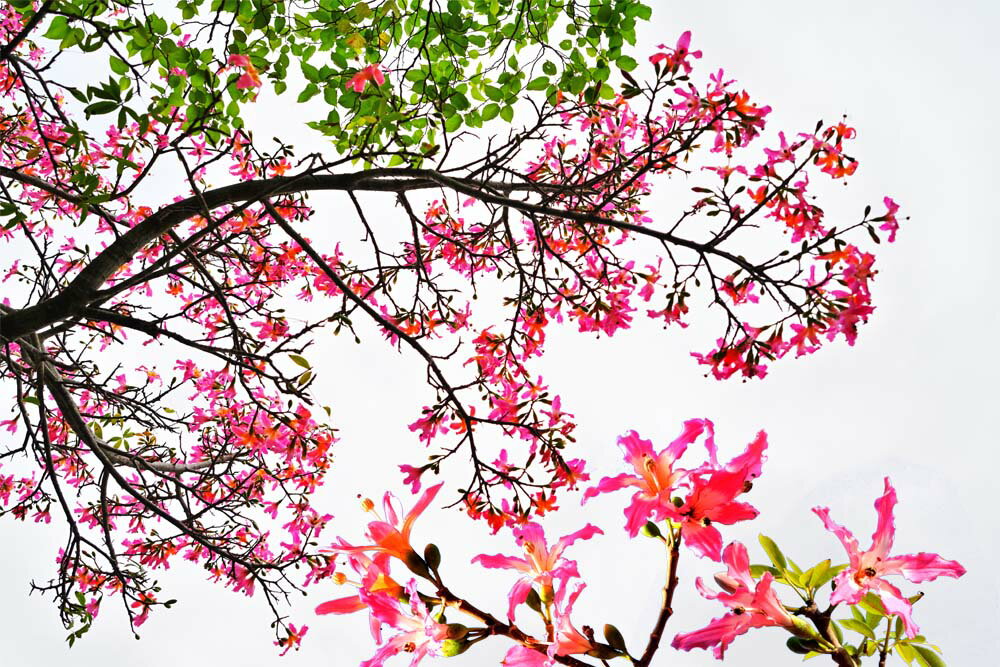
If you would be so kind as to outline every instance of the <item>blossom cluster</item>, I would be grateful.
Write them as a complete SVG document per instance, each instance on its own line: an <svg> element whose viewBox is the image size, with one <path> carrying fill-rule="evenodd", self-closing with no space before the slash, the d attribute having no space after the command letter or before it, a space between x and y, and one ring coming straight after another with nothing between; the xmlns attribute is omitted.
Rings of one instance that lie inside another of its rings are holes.
<svg viewBox="0 0 1000 667"><path fill-rule="evenodd" d="M410 653L412 666L426 656L453 656L494 635L512 642L501 663L506 667L552 667L557 663L585 666L587 657L603 660L622 656L646 666L659 646L664 626L674 613L672 603L683 546L696 555L721 562L726 569L715 576L716 589L698 578L694 585L705 598L719 602L727 611L701 628L675 634L669 645L678 650L711 649L719 660L737 637L755 628L778 627L789 636L785 646L794 652L829 656L839 665L859 665L863 657L894 652L904 657L931 651L912 618L914 597L907 597L886 578L895 575L917 584L942 576L959 577L966 573L962 565L934 554L889 555L894 538L895 490L886 477L884 494L875 501L878 523L869 549L862 549L850 531L832 520L825 506L812 510L843 544L849 562L834 566L830 558L805 571L784 555L772 539L760 536L771 565L752 565L746 545L736 541L724 542L720 527L755 518L758 511L736 498L750 491L764 464L767 438L761 431L741 453L724 463L719 460L713 423L706 419L687 420L680 435L659 452L633 430L619 438L627 470L586 489L583 502L603 493L634 490L625 511L625 533L632 539L641 532L664 543L668 574L662 607L649 643L641 654L631 652L615 625L605 625L604 642L597 639L592 628L575 621L572 608L587 586L578 563L566 557L572 544L605 534L592 523L552 542L538 522L524 522L509 529L521 552L516 555L480 554L471 562L487 569L508 570L513 575L504 621L483 610L483 606L453 592L443 578L440 549L431 543L419 553L412 537L414 522L437 497L441 484L425 490L411 510L403 514L390 494L384 496L384 514L368 524L367 545L354 545L339 537L329 550L345 557L355 577L338 572L332 580L354 587L357 593L319 604L317 614L369 612L372 637L379 649L362 667L379 667L401 652ZM691 468L679 467L690 445L701 439L705 446L704 458ZM396 562L412 575L402 584L389 571ZM861 633L862 640L855 644L845 641L840 626ZM884 642L869 640L883 620L889 629ZM825 611L818 600L826 583L832 586ZM834 619L834 613L847 606L852 612L847 619ZM791 589L799 598L791 604L781 589ZM364 499L363 508L377 514L374 502ZM445 618L455 612L463 613L462 623Z"/></svg>

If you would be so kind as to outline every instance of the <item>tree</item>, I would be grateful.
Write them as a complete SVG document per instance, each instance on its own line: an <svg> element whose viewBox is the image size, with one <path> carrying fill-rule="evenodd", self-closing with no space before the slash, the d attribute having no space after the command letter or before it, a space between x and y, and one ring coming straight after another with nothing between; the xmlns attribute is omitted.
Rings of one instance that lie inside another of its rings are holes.
<svg viewBox="0 0 1000 667"><path fill-rule="evenodd" d="M363 335L370 320L389 342L426 362L429 391L412 431L440 448L426 463L401 466L415 491L427 472L468 475L457 494L470 513L499 528L549 511L557 492L586 478L573 443L574 418L530 368L553 321L608 335L628 326L637 311L682 326L692 304L712 305L723 317L715 348L695 355L717 378L764 376L768 359L806 354L839 335L851 342L870 313L873 256L854 237L859 231L896 233L896 204L834 228L808 196L809 173L846 178L857 164L844 150L854 131L843 123L818 126L765 152L760 165L740 157L762 131L768 111L719 73L705 81L693 77L689 34L650 56L651 79L639 82L637 60L622 51L650 9L626 0L602 5L450 2L446 8L413 4L180 3L164 8L101 2L14 4L4 11L4 146L0 149L5 243L22 257L5 268L7 283L21 286L0 313L4 377L17 407L5 425L21 439L2 454L8 468L0 483L6 513L48 521L53 508L69 526L57 573L48 585L74 638L86 631L104 594L119 595L137 626L161 603L152 572L180 553L237 590L263 593L290 638L278 605L289 589L334 576L335 557L312 547L330 517L308 501L327 469L334 432L312 400L308 346L327 330ZM279 137L269 149L246 128L244 115L259 94L285 93L290 84L300 104L324 93L312 126L333 148L299 155ZM675 172L707 177L687 206L667 224L647 218L644 202L658 181ZM337 192L365 239L356 247L326 229L318 192ZM394 224L374 220L368 192L394 199ZM63 62L107 73L75 86ZM267 516L284 526L281 539L260 527ZM495 292L502 312L472 305ZM309 574L296 580L292 568L305 562Z"/></svg>

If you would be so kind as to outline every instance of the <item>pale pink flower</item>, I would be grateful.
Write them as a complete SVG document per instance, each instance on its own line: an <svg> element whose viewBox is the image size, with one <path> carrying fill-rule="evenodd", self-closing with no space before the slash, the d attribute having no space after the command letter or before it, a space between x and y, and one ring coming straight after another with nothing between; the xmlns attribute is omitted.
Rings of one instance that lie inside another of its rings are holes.
<svg viewBox="0 0 1000 667"><path fill-rule="evenodd" d="M731 612L713 620L702 629L677 635L671 643L674 648L685 650L696 648L712 648L716 658L722 659L726 648L738 636L753 628L775 626L790 628L795 624L793 618L785 609L772 588L773 576L767 571L756 584L750 573L750 565L745 547L741 543L735 542L728 545L723 555L723 561L727 566L727 573L716 575L716 581L724 590L714 594L698 579L696 583L699 590L706 598L718 600L730 608Z"/></svg>
<svg viewBox="0 0 1000 667"><path fill-rule="evenodd" d="M401 652L411 654L411 667L419 663L422 658L428 655L434 656L438 655L442 642L448 638L449 629L447 625L436 622L431 616L428 609L421 600L417 591L415 580L411 579L406 588L410 602L405 603L385 595L368 595L365 591L360 592L362 599L372 611L373 616L383 623L402 631L381 645L373 657L360 663L360 667L380 667L389 658Z"/></svg>
<svg viewBox="0 0 1000 667"><path fill-rule="evenodd" d="M557 664L544 653L528 648L522 645L515 645L509 649L501 663L502 667L553 667Z"/></svg>
<svg viewBox="0 0 1000 667"><path fill-rule="evenodd" d="M830 599L831 604L856 604L868 592L872 592L880 598L884 607L890 614L897 615L903 620L907 636L911 638L918 634L918 628L911 619L912 605L899 589L882 578L897 574L914 583L929 581L941 576L961 577L966 571L958 562L943 559L939 555L922 552L909 555L889 556L895 532L893 510L898 498L887 476L884 480L884 494L874 502L878 518L877 525L872 537L872 545L867 551L861 551L857 540L849 530L829 519L829 508L817 507L812 510L823 522L825 527L836 535L846 550L851 563L834 579L836 587Z"/></svg>
<svg viewBox="0 0 1000 667"><path fill-rule="evenodd" d="M534 522L513 529L514 536L524 550L525 558L505 556L499 554L491 556L483 554L472 559L487 568L501 568L517 570L522 574L509 593L508 619L513 621L516 607L525 602L533 585L539 585L544 594L552 595L554 590L553 582L559 581L563 587L570 578L580 576L575 561L564 559L562 555L563 551L574 542L581 539L589 539L596 534L604 534L600 529L590 524L575 532L560 538L552 548L548 547L542 527Z"/></svg>
<svg viewBox="0 0 1000 667"><path fill-rule="evenodd" d="M595 644L575 627L570 619L573 605L586 586L581 583L566 598L566 587L561 587L556 595L553 609L554 639L548 649L548 656L551 657L575 654L585 654L597 648Z"/></svg>

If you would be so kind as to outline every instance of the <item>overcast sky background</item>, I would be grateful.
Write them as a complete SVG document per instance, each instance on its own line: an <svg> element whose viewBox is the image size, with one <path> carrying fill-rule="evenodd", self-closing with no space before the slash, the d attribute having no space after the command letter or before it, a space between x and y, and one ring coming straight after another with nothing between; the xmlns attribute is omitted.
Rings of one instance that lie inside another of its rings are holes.
<svg viewBox="0 0 1000 667"><path fill-rule="evenodd" d="M691 28L704 57L697 65L702 77L722 66L759 101L773 106L768 130L798 132L846 113L859 134L852 151L862 162L857 174L826 208L852 220L865 206L891 194L909 217L895 245L880 248L875 295L878 310L853 349L838 341L813 356L774 364L766 381L721 383L707 378L687 353L708 348L716 332L713 317L693 317L690 329L664 331L643 322L609 342L554 329L538 369L579 421L579 448L596 478L620 471L616 437L632 427L661 446L676 436L684 419L701 416L715 420L722 454L736 454L763 427L770 435L769 461L749 500L761 510L760 519L723 532L750 545L752 561L765 559L756 544L757 532L770 533L801 566L844 553L809 510L817 504L830 505L834 518L852 528L866 548L874 523L872 503L889 474L898 492L896 553L935 551L966 565L968 575L904 588L929 594L915 608L915 619L953 666L985 665L996 659L1000 598L996 568L996 373L997 302L993 269L997 243L996 156L1000 150L996 118L999 12L991 2L732 2L658 5L637 56ZM264 600L248 599L206 582L202 571L179 562L161 578L167 593L181 601L172 610L155 612L135 642L115 605L106 603L92 633L70 651L52 604L28 593L28 580L50 577L60 530L6 521L0 522L0 594L0 663L19 666L51 665L176 667L183 664L278 665L297 667L354 665L374 652L363 617L314 617L310 610L321 601L350 593L329 584L294 602L291 620L311 626L304 649L280 659L275 655ZM424 456L407 428L426 394L417 360L394 353L378 340L359 346L338 339L311 356L323 375L315 390L320 402L332 406L341 437L336 463L319 503L337 516L329 536L361 537L364 519L354 497L395 489L410 504L394 466ZM573 615L578 625L616 623L632 646L645 641L658 605L663 565L653 540L626 540L621 511L628 495L604 496L581 510L573 498L545 525L553 537L593 521L608 533L570 551L590 585ZM414 541L436 540L453 590L502 616L510 578L467 565L475 553L517 553L510 538L464 520L457 512L433 508L419 522ZM722 610L693 593L692 579L719 569L686 553L680 572L682 582L666 637L700 627ZM763 629L739 639L727 655L726 665L796 665L801 659L785 651L782 632ZM494 664L508 645L498 638L452 661L454 667ZM691 667L716 664L709 652L676 653L666 647L653 664ZM663 216L676 211L661 197Z"/></svg>

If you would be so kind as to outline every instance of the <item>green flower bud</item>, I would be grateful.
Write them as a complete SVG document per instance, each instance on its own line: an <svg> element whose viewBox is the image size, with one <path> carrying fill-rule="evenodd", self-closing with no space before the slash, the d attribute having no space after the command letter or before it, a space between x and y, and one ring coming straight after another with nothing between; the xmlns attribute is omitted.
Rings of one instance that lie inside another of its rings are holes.
<svg viewBox="0 0 1000 667"><path fill-rule="evenodd" d="M791 637L786 640L786 645L788 649L797 654L804 655L814 651L820 651L821 649L819 643L811 639L805 639L798 637Z"/></svg>
<svg viewBox="0 0 1000 667"><path fill-rule="evenodd" d="M529 592L526 599L526 603L530 608L536 612L540 613L541 609L541 600L539 594L533 587Z"/></svg>
<svg viewBox="0 0 1000 667"><path fill-rule="evenodd" d="M792 634L798 637L810 639L818 638L817 632L813 626L802 618L793 615L792 620L793 625L788 629Z"/></svg>
<svg viewBox="0 0 1000 667"><path fill-rule="evenodd" d="M453 623L448 625L447 630L447 637L450 639L454 639L459 640L464 639L468 632L468 627L459 623Z"/></svg>
<svg viewBox="0 0 1000 667"><path fill-rule="evenodd" d="M641 533L647 537L656 538L661 537L661 533L658 527L655 523L651 521L647 521L645 525L641 529Z"/></svg>
<svg viewBox="0 0 1000 667"><path fill-rule="evenodd" d="M604 627L604 635L607 643L613 648L622 653L627 653L627 651L624 639L619 630L613 624L606 624Z"/></svg>
<svg viewBox="0 0 1000 667"><path fill-rule="evenodd" d="M441 654L445 657L453 657L461 654L468 648L469 644L463 640L451 639L447 639L442 642L441 649Z"/></svg>

